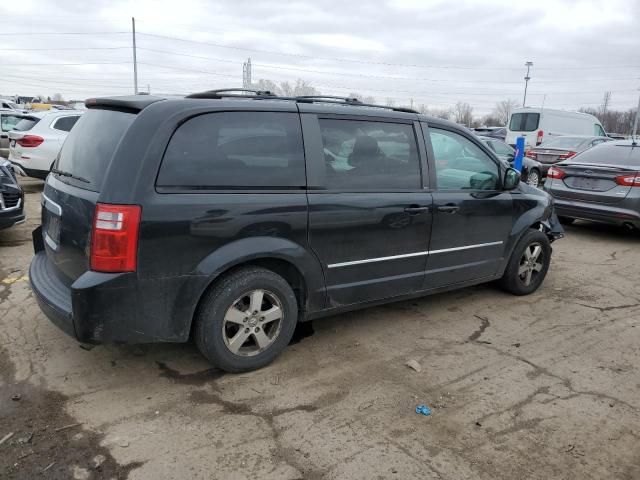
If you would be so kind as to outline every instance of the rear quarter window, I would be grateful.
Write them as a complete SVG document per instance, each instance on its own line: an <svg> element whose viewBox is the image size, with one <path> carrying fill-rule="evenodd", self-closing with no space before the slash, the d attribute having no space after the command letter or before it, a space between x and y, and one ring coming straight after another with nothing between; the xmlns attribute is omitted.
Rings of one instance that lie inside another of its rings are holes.
<svg viewBox="0 0 640 480"><path fill-rule="evenodd" d="M205 114L189 119L175 131L166 150L157 179L157 187L206 188L291 188L304 187L306 183L302 137L299 118L296 113L274 112L221 112Z"/></svg>

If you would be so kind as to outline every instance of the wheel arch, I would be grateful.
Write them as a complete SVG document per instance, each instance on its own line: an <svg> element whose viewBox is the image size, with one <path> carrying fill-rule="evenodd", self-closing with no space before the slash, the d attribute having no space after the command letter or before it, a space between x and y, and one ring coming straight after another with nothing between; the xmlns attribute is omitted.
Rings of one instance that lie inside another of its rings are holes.
<svg viewBox="0 0 640 480"><path fill-rule="evenodd" d="M206 257L198 266L198 275L205 279L199 289L193 295L195 301L189 321L189 330L192 334L195 319L198 313L205 294L222 278L237 270L247 267L260 267L270 270L284 278L292 288L296 296L300 313L298 321L306 320L306 313L324 308L326 301L326 289L321 265L314 255L303 246L286 239L270 237L251 237L227 244ZM242 251L242 255L237 254Z"/></svg>

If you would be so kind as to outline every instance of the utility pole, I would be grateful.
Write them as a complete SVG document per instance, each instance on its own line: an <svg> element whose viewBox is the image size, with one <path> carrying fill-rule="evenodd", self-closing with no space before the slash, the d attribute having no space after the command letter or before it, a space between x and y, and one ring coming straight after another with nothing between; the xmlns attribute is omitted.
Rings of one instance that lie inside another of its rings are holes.
<svg viewBox="0 0 640 480"><path fill-rule="evenodd" d="M611 91L606 91L604 94L603 100L602 109L601 113L603 117L603 121L604 121L604 117L606 113L611 96Z"/></svg>
<svg viewBox="0 0 640 480"><path fill-rule="evenodd" d="M530 71L530 67L533 66L533 62L529 61L528 61L524 64L527 68L526 76L524 77L525 83L524 95L523 102L523 107L526 107L526 102L527 92L528 82L530 79L530 74L529 76Z"/></svg>
<svg viewBox="0 0 640 480"><path fill-rule="evenodd" d="M134 94L137 95L138 93L138 87L137 68L136 45L135 17L132 17L132 29L133 51L133 58L134 80Z"/></svg>
<svg viewBox="0 0 640 480"><path fill-rule="evenodd" d="M638 124L640 112L640 96L639 94L638 104L635 116L632 132L632 140L636 138L637 132Z"/></svg>
<svg viewBox="0 0 640 480"><path fill-rule="evenodd" d="M249 89L252 85L252 81L251 62L251 58L248 58L246 62L243 63L243 88Z"/></svg>

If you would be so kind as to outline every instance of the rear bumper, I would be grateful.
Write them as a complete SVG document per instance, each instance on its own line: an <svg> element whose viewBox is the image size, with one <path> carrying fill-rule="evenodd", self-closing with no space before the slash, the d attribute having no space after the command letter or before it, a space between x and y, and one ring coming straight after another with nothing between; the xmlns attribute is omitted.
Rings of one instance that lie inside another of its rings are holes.
<svg viewBox="0 0 640 480"><path fill-rule="evenodd" d="M575 201L555 198L554 202L557 215L560 216L587 220L605 223L620 225L630 224L640 229L640 212L633 210L623 208L619 206Z"/></svg>
<svg viewBox="0 0 640 480"><path fill-rule="evenodd" d="M50 172L47 170L41 170L37 169L29 168L19 163L14 160L10 160L16 172L21 175L44 180Z"/></svg>
<svg viewBox="0 0 640 480"><path fill-rule="evenodd" d="M61 280L59 272L49 259L41 244L37 229L33 234L37 252L31 263L29 276L31 286L42 312L61 330L83 343L122 343L183 342L188 340L193 312L193 305L178 299L179 294L194 289L193 282L187 277L140 280L135 273L103 273L87 271L70 285Z"/></svg>

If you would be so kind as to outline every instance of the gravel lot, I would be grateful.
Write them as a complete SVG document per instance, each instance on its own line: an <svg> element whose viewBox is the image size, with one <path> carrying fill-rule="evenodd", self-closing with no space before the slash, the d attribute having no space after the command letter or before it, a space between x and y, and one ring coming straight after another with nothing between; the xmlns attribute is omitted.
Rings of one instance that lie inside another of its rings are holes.
<svg viewBox="0 0 640 480"><path fill-rule="evenodd" d="M314 321L275 363L261 371L240 375L224 375L209 366L192 345L102 346L86 351L50 324L37 308L26 279L32 251L30 231L38 224L41 182L25 180L29 221L0 235L0 438L15 433L0 445L0 478L256 479L639 479L640 471L640 234L578 222L567 230L567 237L554 244L554 261L543 287L531 297L515 298L487 285ZM431 417L417 415L413 410L422 402L433 408ZM404 365L413 358L423 367L419 373Z"/></svg>

